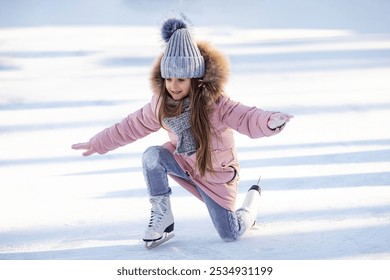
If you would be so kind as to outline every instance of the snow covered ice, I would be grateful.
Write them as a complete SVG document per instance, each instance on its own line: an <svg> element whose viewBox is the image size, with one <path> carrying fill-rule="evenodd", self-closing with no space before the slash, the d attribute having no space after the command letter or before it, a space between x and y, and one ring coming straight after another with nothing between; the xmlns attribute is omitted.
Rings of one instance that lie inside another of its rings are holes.
<svg viewBox="0 0 390 280"><path fill-rule="evenodd" d="M141 2L115 1L108 5L107 16L98 21L99 16L93 9L84 22L80 21L81 7L73 15L66 7L62 7L63 14L55 18L56 9L47 4L42 11L35 10L30 19L12 5L12 1L1 1L0 54L0 259L305 259L390 259L390 54L390 25L386 21L389 4L382 1L369 1L369 6L351 1L321 1L321 7L314 8L311 1L300 1L299 14L283 15L280 6L283 1L258 1L252 9L261 11L263 18L256 21L251 11L243 12L228 24L228 14L220 13L213 22L197 8L196 13L190 10L196 6L183 6L184 12L192 19L196 38L210 40L230 57L232 74L226 91L233 99L268 110L279 110L295 116L279 136L254 140L235 134L241 166L238 205L242 202L248 189L261 175L262 199L256 226L237 242L225 243L218 236L203 204L172 181L173 194L171 199L175 220L175 238L153 250L145 250L141 238L149 219L150 209L141 167L142 152L149 146L164 143L168 138L163 130L139 141L103 156L96 155L85 158L69 147L74 143L85 141L102 129L118 121L150 100L149 73L153 61L162 50L158 29L162 10L146 8ZM137 5L138 16L125 21L125 10L122 6ZM48 14L47 22L36 22L40 12ZM116 20L108 17L109 11L119 12ZM233 10L234 1L229 1L225 9ZM342 12L350 11L349 17L343 17ZM98 8L104 1L95 1Z"/></svg>

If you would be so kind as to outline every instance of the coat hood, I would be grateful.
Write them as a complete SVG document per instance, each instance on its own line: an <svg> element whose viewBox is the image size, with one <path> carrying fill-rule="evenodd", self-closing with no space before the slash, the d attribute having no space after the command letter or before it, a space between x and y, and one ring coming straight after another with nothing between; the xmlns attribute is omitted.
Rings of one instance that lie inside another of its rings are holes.
<svg viewBox="0 0 390 280"><path fill-rule="evenodd" d="M204 59L205 63L205 73L204 77L200 78L200 85L203 89L203 93L211 97L212 99L217 100L221 96L223 92L224 86L228 80L229 72L229 64L227 58L218 50L208 42L198 42L197 45ZM161 54L157 59L152 69L151 76L151 85L152 89L155 94L159 94L164 84L164 78L162 78L160 69L161 61L163 54Z"/></svg>

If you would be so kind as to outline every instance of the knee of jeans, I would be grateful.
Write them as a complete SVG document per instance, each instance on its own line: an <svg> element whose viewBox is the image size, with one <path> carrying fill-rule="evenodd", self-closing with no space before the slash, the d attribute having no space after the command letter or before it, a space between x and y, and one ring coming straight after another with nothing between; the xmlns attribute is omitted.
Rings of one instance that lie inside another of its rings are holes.
<svg viewBox="0 0 390 280"><path fill-rule="evenodd" d="M232 228L230 228L230 230L225 229L223 230L217 227L217 231L221 239L226 242L232 242L236 241L239 237L239 235L237 231Z"/></svg>
<svg viewBox="0 0 390 280"><path fill-rule="evenodd" d="M166 149L164 147L160 146L151 146L144 151L142 159L143 165L148 168L152 168L156 167L159 163L160 162L160 158L162 154Z"/></svg>
<svg viewBox="0 0 390 280"><path fill-rule="evenodd" d="M239 239L237 238L240 237L236 234L233 234L223 235L220 234L221 239L225 242L233 242Z"/></svg>

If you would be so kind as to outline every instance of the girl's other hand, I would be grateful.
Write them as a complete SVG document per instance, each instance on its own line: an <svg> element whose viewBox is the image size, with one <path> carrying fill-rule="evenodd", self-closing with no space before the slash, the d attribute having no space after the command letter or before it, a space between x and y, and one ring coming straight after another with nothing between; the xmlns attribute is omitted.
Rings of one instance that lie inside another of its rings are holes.
<svg viewBox="0 0 390 280"><path fill-rule="evenodd" d="M281 128L283 126L292 118L295 116L291 115L282 113L277 112L279 113L276 113L272 114L268 122L268 127L271 129Z"/></svg>
<svg viewBox="0 0 390 280"><path fill-rule="evenodd" d="M91 146L89 142L85 142L87 143L82 143L74 144L72 145L72 149L77 150L87 150L81 154L84 156L89 156L95 153L97 153L96 152L92 146Z"/></svg>

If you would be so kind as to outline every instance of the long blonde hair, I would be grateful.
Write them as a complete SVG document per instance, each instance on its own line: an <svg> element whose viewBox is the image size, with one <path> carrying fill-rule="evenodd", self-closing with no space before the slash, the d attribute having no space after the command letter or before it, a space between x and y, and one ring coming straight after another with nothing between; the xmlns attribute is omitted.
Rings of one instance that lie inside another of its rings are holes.
<svg viewBox="0 0 390 280"><path fill-rule="evenodd" d="M191 79L191 84L189 96L190 100L191 124L191 130L196 142L197 147L196 156L196 166L200 175L203 177L206 173L206 171L213 172L211 152L211 139L212 127L209 118L209 113L211 112L210 99L203 94L199 79ZM174 117L183 113L183 100L176 102L170 102L172 99L166 88L165 83L162 83L158 103L160 106L157 115L160 125L164 127L163 119L166 117Z"/></svg>

